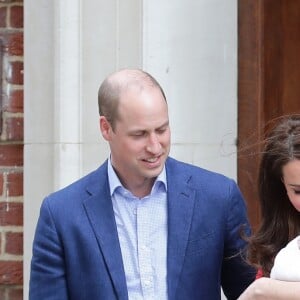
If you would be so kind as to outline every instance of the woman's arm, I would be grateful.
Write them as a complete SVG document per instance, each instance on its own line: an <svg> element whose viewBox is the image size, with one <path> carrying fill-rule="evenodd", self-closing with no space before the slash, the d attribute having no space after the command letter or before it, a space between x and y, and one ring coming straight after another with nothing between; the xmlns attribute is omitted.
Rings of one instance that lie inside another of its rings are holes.
<svg viewBox="0 0 300 300"><path fill-rule="evenodd" d="M264 277L254 281L244 292L237 300L265 300L269 299L276 300L300 300L300 282L281 281Z"/></svg>

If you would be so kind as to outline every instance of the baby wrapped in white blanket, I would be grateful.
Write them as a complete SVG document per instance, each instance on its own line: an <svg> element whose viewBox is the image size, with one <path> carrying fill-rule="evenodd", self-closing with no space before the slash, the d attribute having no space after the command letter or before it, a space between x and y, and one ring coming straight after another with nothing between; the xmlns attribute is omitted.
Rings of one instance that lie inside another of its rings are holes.
<svg viewBox="0 0 300 300"><path fill-rule="evenodd" d="M274 265L271 271L270 278L286 281L300 281L300 235L287 244L287 246L280 250L280 251L275 258Z"/></svg>

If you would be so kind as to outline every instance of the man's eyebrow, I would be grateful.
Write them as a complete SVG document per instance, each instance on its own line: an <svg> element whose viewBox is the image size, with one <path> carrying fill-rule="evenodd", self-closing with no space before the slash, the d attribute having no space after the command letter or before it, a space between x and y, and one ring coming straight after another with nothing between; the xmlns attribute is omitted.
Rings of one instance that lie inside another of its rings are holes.
<svg viewBox="0 0 300 300"><path fill-rule="evenodd" d="M169 120L167 120L167 121L158 127L159 128L161 128L169 125Z"/></svg>
<svg viewBox="0 0 300 300"><path fill-rule="evenodd" d="M136 128L129 131L129 133L145 132L147 131L147 129L141 128ZM160 125L155 130L163 128L169 125L169 120L166 121L166 122Z"/></svg>

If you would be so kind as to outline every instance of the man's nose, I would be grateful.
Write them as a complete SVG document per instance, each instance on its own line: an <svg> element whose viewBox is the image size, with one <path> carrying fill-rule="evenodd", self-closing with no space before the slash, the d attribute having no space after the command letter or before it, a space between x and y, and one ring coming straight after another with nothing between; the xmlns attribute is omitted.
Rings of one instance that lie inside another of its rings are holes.
<svg viewBox="0 0 300 300"><path fill-rule="evenodd" d="M155 154L159 153L161 150L161 145L158 136L154 133L152 134L150 134L149 137L147 147L147 151L152 153Z"/></svg>

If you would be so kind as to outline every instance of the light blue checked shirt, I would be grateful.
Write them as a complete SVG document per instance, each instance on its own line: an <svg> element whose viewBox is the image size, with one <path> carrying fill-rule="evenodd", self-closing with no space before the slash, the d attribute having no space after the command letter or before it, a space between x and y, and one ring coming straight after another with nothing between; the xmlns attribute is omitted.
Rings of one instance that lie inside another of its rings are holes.
<svg viewBox="0 0 300 300"><path fill-rule="evenodd" d="M111 195L123 261L125 271L129 300L149 300L158 299L162 300L167 299L167 184L165 167L154 183L151 194L142 198L135 197L131 192L124 188L112 167L110 160L108 161L108 175Z"/></svg>

